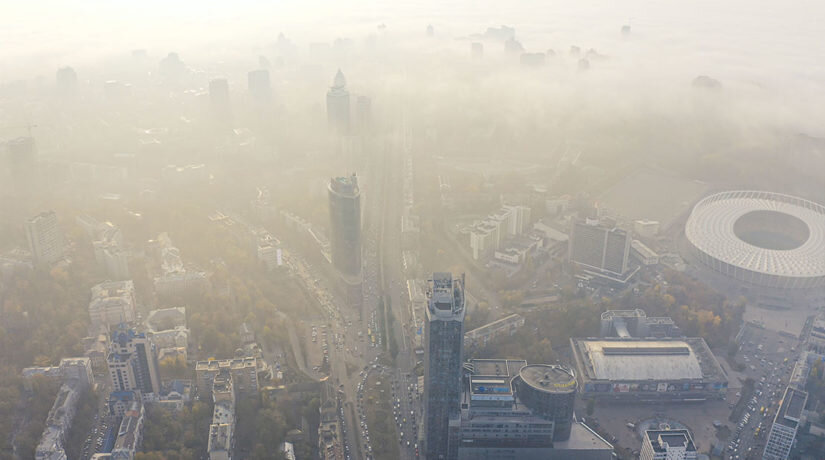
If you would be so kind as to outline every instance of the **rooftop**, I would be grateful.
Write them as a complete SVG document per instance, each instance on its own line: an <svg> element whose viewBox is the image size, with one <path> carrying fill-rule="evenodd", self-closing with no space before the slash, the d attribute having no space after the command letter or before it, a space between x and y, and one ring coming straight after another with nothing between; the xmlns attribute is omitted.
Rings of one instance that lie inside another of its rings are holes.
<svg viewBox="0 0 825 460"><path fill-rule="evenodd" d="M630 381L651 380L675 380L726 379L724 372L716 359L712 354L702 338L671 339L667 338L655 339L599 338L588 339L574 338L571 342L578 359L584 366L582 378L594 380Z"/></svg>
<svg viewBox="0 0 825 460"><path fill-rule="evenodd" d="M494 330L498 328L521 323L522 325L525 319L520 315L515 313L499 319L467 332L465 335L471 337L483 334L490 330Z"/></svg>
<svg viewBox="0 0 825 460"><path fill-rule="evenodd" d="M357 177L354 173L349 177L337 177L331 178L329 187L330 191L340 195L352 197L357 197L360 193Z"/></svg>
<svg viewBox="0 0 825 460"><path fill-rule="evenodd" d="M652 447L654 451L659 453L663 452L667 452L668 448L683 448L687 451L692 452L696 451L694 444L689 432L683 429L677 430L646 430L645 435Z"/></svg>
<svg viewBox="0 0 825 460"><path fill-rule="evenodd" d="M790 428L796 428L802 415L802 412L806 403L808 394L803 391L797 390L791 387L788 387L783 398L776 416L774 423L779 423Z"/></svg>
<svg viewBox="0 0 825 460"><path fill-rule="evenodd" d="M125 414L121 423L113 451L124 450L131 451L135 450L140 436L139 431L143 416L143 410L141 402L138 400L132 403L129 409Z"/></svg>
<svg viewBox="0 0 825 460"><path fill-rule="evenodd" d="M232 427L228 424L211 424L210 429L208 443L208 452L223 451L227 451L231 450L231 439Z"/></svg>
<svg viewBox="0 0 825 460"><path fill-rule="evenodd" d="M438 312L458 314L462 312L464 308L464 279L453 279L452 273L437 272L433 274L430 296L429 309L432 312Z"/></svg>
<svg viewBox="0 0 825 460"><path fill-rule="evenodd" d="M476 400L484 399L513 400L512 379L516 376L521 368L527 365L526 360L490 359L474 359L469 362L473 372L470 376L470 387L471 399Z"/></svg>
<svg viewBox="0 0 825 460"><path fill-rule="evenodd" d="M533 388L543 392L553 393L558 392L567 393L576 389L576 380L572 370L556 365L534 364L525 366L520 370L519 374L523 381Z"/></svg>

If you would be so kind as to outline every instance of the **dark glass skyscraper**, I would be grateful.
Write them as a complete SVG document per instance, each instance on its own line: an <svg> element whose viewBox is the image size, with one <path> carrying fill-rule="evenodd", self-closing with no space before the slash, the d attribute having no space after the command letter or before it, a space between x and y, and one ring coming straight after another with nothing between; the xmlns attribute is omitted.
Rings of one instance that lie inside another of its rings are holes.
<svg viewBox="0 0 825 460"><path fill-rule="evenodd" d="M464 325L465 309L464 278L454 279L451 273L434 273L430 285L425 327L425 361L424 380L426 451L428 460L445 459L456 459L458 455L458 446L460 439L460 409Z"/></svg>
<svg viewBox="0 0 825 460"><path fill-rule="evenodd" d="M332 178L328 187L330 218L330 242L332 263L339 272L346 277L360 277L361 269L361 226L360 193L356 174L349 177L340 177Z"/></svg>

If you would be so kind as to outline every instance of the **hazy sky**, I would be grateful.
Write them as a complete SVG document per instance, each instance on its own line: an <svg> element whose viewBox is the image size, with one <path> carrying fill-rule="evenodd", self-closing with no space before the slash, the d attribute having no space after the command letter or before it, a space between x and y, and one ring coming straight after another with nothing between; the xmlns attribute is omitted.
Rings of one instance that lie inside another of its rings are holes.
<svg viewBox="0 0 825 460"><path fill-rule="evenodd" d="M501 24L513 26L526 50L567 52L571 45L595 49L611 58L590 76L589 96L607 101L616 95L649 93L650 103L668 106L672 91L687 87L696 75L709 75L721 81L738 106L748 116L788 120L813 135L825 136L825 26L825 2L818 0L692 0L525 0L506 2L498 0L323 1L319 0L235 1L149 0L135 2L102 0L70 1L62 0L6 1L0 3L0 84L40 76L51 82L57 67L71 64L83 80L89 66L99 67L101 57L126 56L133 49L144 49L154 61L176 50L188 64L200 65L227 60L247 60L252 67L260 54L274 55L272 45L282 31L305 52L310 42L327 42L346 36L358 43L386 23L386 33L404 47L425 44L424 29L433 23L439 43L467 55L469 46L461 38ZM633 26L630 39L622 39L619 31L624 23ZM636 104L636 100L625 98L620 103ZM490 46L490 54L502 51Z"/></svg>
<svg viewBox="0 0 825 460"><path fill-rule="evenodd" d="M507 2L488 0L420 0L383 2L359 0L351 1L290 0L258 1L147 0L138 2L99 0L71 1L62 0L0 1L0 72L1 79L14 78L8 74L20 60L72 61L142 47L159 56L171 48L179 49L221 41L248 44L274 39L281 30L297 41L324 41L340 36L363 37L381 23L386 23L390 31L420 31L431 22L440 35L459 36L498 24L514 25L527 49L566 48L571 43L604 49L614 40L621 24L630 23L637 38L654 41L648 44L664 52L688 52L685 58L706 61L708 65L726 65L730 72L745 72L765 66L791 76L822 79L825 74L825 26L825 2L814 0L775 1L771 0L626 0L620 1L600 0L527 0Z"/></svg>

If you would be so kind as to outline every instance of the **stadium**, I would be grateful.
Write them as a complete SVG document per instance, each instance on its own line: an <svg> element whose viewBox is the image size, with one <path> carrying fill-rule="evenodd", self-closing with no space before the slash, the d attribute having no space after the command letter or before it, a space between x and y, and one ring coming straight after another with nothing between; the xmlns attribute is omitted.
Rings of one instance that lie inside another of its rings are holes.
<svg viewBox="0 0 825 460"><path fill-rule="evenodd" d="M695 205L686 223L685 234L695 255L701 263L715 271L740 281L767 288L796 289L825 287L825 206L797 197L775 193L755 191L728 191L706 197Z"/></svg>
<svg viewBox="0 0 825 460"><path fill-rule="evenodd" d="M724 398L728 385L728 377L702 338L571 338L571 347L574 356L580 395L585 398L609 399L639 402L683 401L699 401Z"/></svg>

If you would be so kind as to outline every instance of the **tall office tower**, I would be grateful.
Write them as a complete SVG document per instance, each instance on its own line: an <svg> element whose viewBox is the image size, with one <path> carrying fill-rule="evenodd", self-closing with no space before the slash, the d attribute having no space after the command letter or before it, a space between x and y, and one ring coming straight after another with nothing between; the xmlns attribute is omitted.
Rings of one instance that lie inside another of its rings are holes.
<svg viewBox="0 0 825 460"><path fill-rule="evenodd" d="M332 178L328 187L330 218L330 239L332 263L342 274L350 276L359 276L361 272L361 225L360 192L356 175L352 173L351 177L340 177Z"/></svg>
<svg viewBox="0 0 825 460"><path fill-rule="evenodd" d="M628 272L628 264L631 242L630 234L626 231L610 225L606 225L597 219L590 218L574 222L569 243L569 260L590 269L605 273L609 276L621 278Z"/></svg>
<svg viewBox="0 0 825 460"><path fill-rule="evenodd" d="M425 355L424 388L425 408L424 417L426 441L427 460L457 459L460 436L460 407L463 352L465 286L464 275L459 279L454 279L451 273L433 273L430 287L425 326Z"/></svg>
<svg viewBox="0 0 825 460"><path fill-rule="evenodd" d="M332 263L341 276L347 304L362 313L360 309L363 305L361 263L361 227L360 194L356 174L349 177L339 177L331 179L328 187L330 216L330 242Z"/></svg>
<svg viewBox="0 0 825 460"><path fill-rule="evenodd" d="M56 83L58 94L62 96L71 96L75 95L77 88L77 75L74 69L70 67L62 67L57 70L56 75Z"/></svg>
<svg viewBox="0 0 825 460"><path fill-rule="evenodd" d="M158 394L160 389L160 380L156 349L144 332L137 331L122 323L111 335L110 349L107 361L113 392L128 391L140 391L143 396L150 399Z"/></svg>
<svg viewBox="0 0 825 460"><path fill-rule="evenodd" d="M674 430L647 430L643 436L642 445L640 452L640 460L695 460L697 457L697 452L690 434L686 429L676 429Z"/></svg>
<svg viewBox="0 0 825 460"><path fill-rule="evenodd" d="M802 413L806 403L808 394L804 392L788 386L776 414L769 434L766 443L763 456L763 460L787 460L794 442L798 427L801 423Z"/></svg>
<svg viewBox="0 0 825 460"><path fill-rule="evenodd" d="M54 211L50 211L41 213L27 221L26 226L26 233L29 246L36 265L45 266L55 262L63 258L64 254L64 239Z"/></svg>
<svg viewBox="0 0 825 460"><path fill-rule="evenodd" d="M328 123L332 130L339 134L348 134L350 126L350 95L346 85L346 79L339 68L334 78L333 84L328 91L326 96Z"/></svg>
<svg viewBox="0 0 825 460"><path fill-rule="evenodd" d="M225 120L230 118L231 113L228 80L224 78L211 79L209 83L209 92L210 104L213 114L219 119Z"/></svg>
<svg viewBox="0 0 825 460"><path fill-rule="evenodd" d="M248 89L251 96L255 103L262 104L268 104L271 100L272 95L269 71L265 69L261 69L248 72Z"/></svg>

